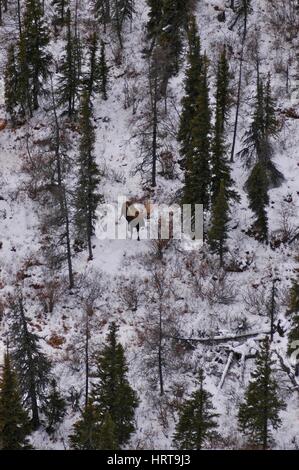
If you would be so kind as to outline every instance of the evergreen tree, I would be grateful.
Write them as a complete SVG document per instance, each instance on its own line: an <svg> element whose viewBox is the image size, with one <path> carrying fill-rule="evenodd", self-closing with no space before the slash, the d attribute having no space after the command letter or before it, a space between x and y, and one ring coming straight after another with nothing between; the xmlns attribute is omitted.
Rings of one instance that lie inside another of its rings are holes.
<svg viewBox="0 0 299 470"><path fill-rule="evenodd" d="M268 219L266 210L266 206L270 203L269 202L267 179L264 169L263 165L261 163L257 163L254 167L250 176L248 180L247 185L248 195L250 203L249 205L255 214L256 218L253 227L257 232L258 236L261 241L268 241Z"/></svg>
<svg viewBox="0 0 299 470"><path fill-rule="evenodd" d="M95 0L95 15L100 24L104 25L104 33L106 33L107 26L110 22L111 21L111 17L110 0Z"/></svg>
<svg viewBox="0 0 299 470"><path fill-rule="evenodd" d="M19 77L17 65L15 46L13 44L9 46L7 56L7 61L4 74L5 92L5 104L7 113L8 113L14 122L16 111L17 106L18 108L18 81Z"/></svg>
<svg viewBox="0 0 299 470"><path fill-rule="evenodd" d="M138 400L135 392L131 387L127 379L128 368L126 362L123 347L117 341L117 326L113 322L110 327L107 339L107 344L99 354L97 358L97 370L95 375L99 382L94 385L92 393L92 400L103 420L108 413L115 426L115 434L117 448L127 443L132 433L135 429L134 424L134 417L135 409L138 405Z"/></svg>
<svg viewBox="0 0 299 470"><path fill-rule="evenodd" d="M163 2L160 0L147 0L147 2L149 9L148 19L147 26L147 36L149 40L155 41L157 37L159 37L161 30L162 26L163 10Z"/></svg>
<svg viewBox="0 0 299 470"><path fill-rule="evenodd" d="M138 125L139 129L138 133L140 140L140 156L141 162L137 168L141 173L145 184L149 184L154 188L157 184L157 177L159 150L163 145L163 140L165 137L165 130L163 133L163 122L165 118L165 103L162 99L163 80L161 78L161 60L160 49L155 47L150 58L148 60L148 71L146 92L147 94L147 99L141 121Z"/></svg>
<svg viewBox="0 0 299 470"><path fill-rule="evenodd" d="M180 123L178 135L178 140L181 145L181 154L184 160L191 149L191 142L192 134L191 123L196 115L196 103L199 96L200 86L200 79L202 75L203 65L203 61L200 48L200 41L196 24L194 17L191 17L188 34L189 44L189 50L187 58L187 66L185 82L185 94L182 100L182 110L180 118Z"/></svg>
<svg viewBox="0 0 299 470"><path fill-rule="evenodd" d="M101 50L99 66L100 89L100 91L103 99L106 100L108 99L107 93L108 81L108 68L106 60L106 50L104 41L102 41L101 44Z"/></svg>
<svg viewBox="0 0 299 470"><path fill-rule="evenodd" d="M0 383L0 450L18 450L31 448L27 437L30 432L30 424L28 416L22 405L22 401L17 381L17 377L11 365L10 359L8 354L5 354L2 376Z"/></svg>
<svg viewBox="0 0 299 470"><path fill-rule="evenodd" d="M180 2L177 0L163 0L163 13L161 26L161 30L159 38L159 43L167 54L168 76L176 75L179 71L181 54L183 45L182 24L182 12Z"/></svg>
<svg viewBox="0 0 299 470"><path fill-rule="evenodd" d="M56 380L52 379L50 387L50 392L47 397L46 402L43 409L44 414L47 420L47 427L46 429L49 434L54 433L58 425L62 422L64 417L66 413L66 402L61 396L58 389Z"/></svg>
<svg viewBox="0 0 299 470"><path fill-rule="evenodd" d="M76 104L79 92L79 86L80 84L78 66L78 59L77 55L78 51L76 43L76 39L72 31L71 11L68 8L66 15L67 36L64 55L59 68L59 72L58 101L59 106L66 106L68 115L71 119L75 115L76 109Z"/></svg>
<svg viewBox="0 0 299 470"><path fill-rule="evenodd" d="M89 43L89 61L88 72L86 75L86 88L90 96L95 93L100 92L104 100L107 100L107 92L108 70L106 59L105 43L101 41L100 59L97 58L98 46L98 37L95 31L91 36Z"/></svg>
<svg viewBox="0 0 299 470"><path fill-rule="evenodd" d="M272 160L273 150L271 139L277 137L278 131L278 124L275 115L275 104L272 97L270 77L269 75L266 87L261 79L258 77L257 86L257 90L255 103L255 107L250 128L245 134L243 141L244 146L239 154L247 167L251 168L255 163L259 162L263 166L267 181L267 187L278 187L283 180L283 176L274 164Z"/></svg>
<svg viewBox="0 0 299 470"><path fill-rule="evenodd" d="M79 450L95 450L99 449L99 432L100 426L98 422L98 413L97 411L90 401L82 413L81 417L75 424L73 428L73 433L70 437L70 442L72 449Z"/></svg>
<svg viewBox="0 0 299 470"><path fill-rule="evenodd" d="M54 24L58 26L64 26L66 18L66 10L69 5L69 0L52 0L51 5L55 8Z"/></svg>
<svg viewBox="0 0 299 470"><path fill-rule="evenodd" d="M88 47L89 53L89 57L88 72L86 75L86 89L90 97L99 90L100 73L100 69L97 57L98 47L98 36L96 32L93 32L90 37Z"/></svg>
<svg viewBox="0 0 299 470"><path fill-rule="evenodd" d="M265 118L265 130L266 138L275 137L278 135L279 129L279 125L278 121L276 117L276 103L272 95L271 82L271 77L269 73L266 84L264 96Z"/></svg>
<svg viewBox="0 0 299 470"><path fill-rule="evenodd" d="M174 436L174 444L178 449L187 450L201 450L207 441L208 440L217 436L216 429L218 426L215 419L219 416L216 414L211 400L212 396L204 387L204 375L202 370L200 370L198 376L198 382L197 380L198 389L192 393L190 398L182 405L179 414L179 421L177 424Z"/></svg>
<svg viewBox="0 0 299 470"><path fill-rule="evenodd" d="M216 112L216 117L217 127L219 127L220 131L224 132L227 120L229 113L231 103L230 86L230 76L229 65L228 61L227 56L226 46L224 46L219 58L217 70L216 91L216 103L217 107Z"/></svg>
<svg viewBox="0 0 299 470"><path fill-rule="evenodd" d="M239 20L243 20L243 36L245 36L246 38L247 32L247 27L248 17L249 15L252 11L252 0L235 0L234 2L233 9L235 13L235 18L230 28L232 30Z"/></svg>
<svg viewBox="0 0 299 470"><path fill-rule="evenodd" d="M33 107L32 102L30 82L30 72L29 63L27 59L27 50L25 37L22 32L19 39L18 48L17 60L18 66L18 83L17 92L16 96L21 109L21 115L25 117L28 113L31 117L33 112L32 107Z"/></svg>
<svg viewBox="0 0 299 470"><path fill-rule="evenodd" d="M223 266L223 259L226 248L225 241L226 243L227 236L229 217L229 206L227 201L227 197L223 180L222 180L220 184L220 188L216 199L212 209L212 221L208 236L210 246L213 252L215 252L219 255L220 259L220 265Z"/></svg>
<svg viewBox="0 0 299 470"><path fill-rule="evenodd" d="M135 0L111 0L110 7L110 11L112 24L117 35L119 43L121 50L123 47L123 39L122 35L124 26L127 21L131 21L133 16L135 12L134 6Z"/></svg>
<svg viewBox="0 0 299 470"><path fill-rule="evenodd" d="M94 225L96 218L96 211L98 203L103 199L97 192L100 179L100 173L94 157L95 134L92 122L92 112L90 102L90 97L88 91L84 91L82 98L80 125L80 130L81 136L80 140L78 161L79 171L78 185L76 193L76 212L75 217L78 239L87 244L89 252L89 259L93 259L92 244L91 239L94 232Z"/></svg>
<svg viewBox="0 0 299 470"><path fill-rule="evenodd" d="M254 111L250 128L245 134L243 139L244 147L239 154L244 161L246 166L250 167L257 161L264 161L264 126L265 122L264 103L264 85L262 81L258 78L257 86L257 90L255 100L255 104Z"/></svg>
<svg viewBox="0 0 299 470"><path fill-rule="evenodd" d="M68 185L70 182L67 177L70 167L71 162L68 154L70 147L70 142L67 134L63 128L64 122L59 120L57 109L56 97L54 92L52 80L51 79L52 115L53 119L50 126L48 139L49 145L46 151L47 155L45 173L45 183L47 193L46 202L46 211L43 211L42 222L46 228L46 236L47 238L44 253L49 270L56 270L61 268L64 262L67 262L69 282L69 288L72 289L74 285L71 238L71 221L72 195Z"/></svg>
<svg viewBox="0 0 299 470"><path fill-rule="evenodd" d="M108 413L104 415L98 412L95 406L89 401L80 418L75 424L73 429L73 433L70 438L71 447L76 450L118 450L116 427L111 418L110 414Z"/></svg>
<svg viewBox="0 0 299 470"><path fill-rule="evenodd" d="M21 18L19 1L17 2L19 27L19 37L18 42L14 45L10 45L8 49L7 60L4 77L5 83L5 95L6 109L13 121L19 116L24 117L27 115L32 116L34 110L38 108L38 96L46 92L43 83L49 75L48 71L51 60L51 55L46 50L49 40L49 32L45 26L43 17L44 13L43 3L38 0L27 0L24 7L23 22ZM4 2L5 12L7 9L7 2Z"/></svg>
<svg viewBox="0 0 299 470"><path fill-rule="evenodd" d="M99 437L99 450L117 450L118 448L116 427L112 420L112 419L109 413L105 415L103 420L100 426Z"/></svg>
<svg viewBox="0 0 299 470"><path fill-rule="evenodd" d="M44 92L43 81L49 76L49 67L51 60L51 56L46 49L49 43L49 33L45 25L43 7L40 0L26 0L23 22L22 39L25 42L27 66L29 70L29 86L31 102L30 109L35 110L39 107L38 99L39 95Z"/></svg>
<svg viewBox="0 0 299 470"><path fill-rule="evenodd" d="M281 420L279 416L280 411L284 409L285 405L278 395L278 385L273 375L273 366L274 362L271 357L270 342L267 336L262 345L256 360L256 370L252 374L252 379L249 384L245 394L245 401L241 404L238 415L240 430L248 437L251 444L261 447L265 450L268 449L272 441L271 431L278 429L281 424Z"/></svg>
<svg viewBox="0 0 299 470"><path fill-rule="evenodd" d="M20 295L11 302L11 316L10 339L10 343L12 347L12 358L19 380L20 388L25 406L29 408L31 412L32 423L34 430L40 425L39 411L46 398L46 391L49 381L49 376L51 367L50 363L39 347L39 339L37 335L29 331L29 322L26 316L22 296Z"/></svg>
<svg viewBox="0 0 299 470"><path fill-rule="evenodd" d="M211 162L211 169L212 173L211 182L211 197L213 202L216 201L220 188L221 181L223 181L227 197L230 198L238 199L237 193L232 189L234 182L231 177L231 170L226 153L225 138L225 126L227 119L230 105L229 76L229 67L226 55L226 48L224 47L218 63L216 90L216 109L214 135L212 143Z"/></svg>
<svg viewBox="0 0 299 470"><path fill-rule="evenodd" d="M183 204L203 204L205 210L209 207L210 199L210 183L211 179L210 164L210 143L211 121L209 102L209 90L207 78L207 72L208 66L206 56L203 60L202 74L199 78L198 89L198 95L194 104L194 114L190 122L190 144L187 149L186 155L185 172L185 180L183 200Z"/></svg>

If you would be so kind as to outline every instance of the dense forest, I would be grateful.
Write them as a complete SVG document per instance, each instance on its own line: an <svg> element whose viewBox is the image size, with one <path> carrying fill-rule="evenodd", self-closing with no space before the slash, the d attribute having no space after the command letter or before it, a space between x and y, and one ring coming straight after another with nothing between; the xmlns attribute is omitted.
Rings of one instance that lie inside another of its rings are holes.
<svg viewBox="0 0 299 470"><path fill-rule="evenodd" d="M299 88L299 0L0 0L0 351L0 449L76 450L163 449L299 449ZM158 218L159 237L148 237L148 228L158 205L173 207L191 206L191 221L194 229L196 204L202 207L203 235L198 244L175 238L172 219L168 219L169 237L161 236L163 219ZM115 219L115 226L127 232L127 239L101 237L105 208L122 198L126 198ZM147 216L139 220L141 206Z"/></svg>

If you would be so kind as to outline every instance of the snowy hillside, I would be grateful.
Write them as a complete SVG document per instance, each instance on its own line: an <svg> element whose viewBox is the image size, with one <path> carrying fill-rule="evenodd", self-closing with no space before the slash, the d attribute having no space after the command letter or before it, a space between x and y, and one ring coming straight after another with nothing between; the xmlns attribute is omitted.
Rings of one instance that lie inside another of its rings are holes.
<svg viewBox="0 0 299 470"><path fill-rule="evenodd" d="M107 100L97 88L90 96L91 121L95 136L93 153L98 170L96 190L99 217L101 202L116 204L119 197L143 201L149 198L156 204L178 204L185 184L185 169L182 163L181 144L177 139L182 111L189 46L186 32L182 33L182 47L178 71L169 75L165 93L158 101L158 154L156 186L150 185L152 149L143 144L152 134L152 90L150 47L156 47L147 34L150 6L157 2L134 0L134 11L122 24L122 48L113 22L105 25L95 16L94 0L70 0L71 30L76 40L81 42L81 74L74 116L67 116L67 106L58 102L62 71L61 64L67 64L68 23L54 23L60 3L46 0L43 20L49 31L49 41L44 50L52 56L48 66L50 72L42 82L46 92L38 95L39 108L23 112L24 103L16 101L14 120L7 107L7 69L9 45L20 45L17 2L9 2L0 26L1 47L0 148L0 364L7 350L12 358L19 346L12 336L22 303L27 329L37 335L39 349L51 363L50 376L55 378L59 392L65 401L65 411L52 432L47 432L46 413L38 398L40 425L28 433L31 446L41 450L74 448L69 440L75 425L86 410L86 386L90 395L98 381L98 353L105 347L112 322L119 326L118 340L123 346L128 368L128 381L140 401L134 412L134 430L121 447L127 449L172 449L182 405L198 387L196 380L199 369L205 371L204 387L209 392L217 414L217 436L205 441L203 447L215 449L237 449L254 448L247 435L239 430L238 415L266 338L270 339L273 379L277 385L277 395L286 405L279 412L281 424L271 431L274 440L269 446L276 449L299 449L299 378L288 351L296 311L290 314L291 290L298 276L299 210L299 69L298 40L290 25L299 25L299 11L295 1L251 0L247 14L246 37L244 41L244 0L196 0L189 2L201 42L201 53L207 55L211 122L215 124L217 64L225 43L230 71L231 102L225 128L226 157L239 201L231 200L224 263L220 266L218 252L213 251L207 237L202 247L187 251L180 240L171 240L163 245L146 238L146 227L141 229L139 243L135 229L132 240L107 240L93 234L90 247L81 241L77 227L79 183L83 179L84 149L88 138L82 143L84 88L88 86L92 32L96 31L99 38L97 57L101 56L101 40L105 43L107 74ZM256 217L245 186L251 170L238 153L244 148L243 136L249 129L255 112L258 77L267 83L268 73L271 77L271 87L278 130L271 140L271 161L284 176L279 185L269 187L266 211L268 219L268 242L260 240L250 230ZM238 97L240 63L242 67L239 116L234 161L230 164ZM38 0L25 0L21 2L22 32L26 31L26 8ZM210 229L215 207L211 204L205 211L205 230ZM171 154L171 177L162 170L161 157ZM71 252L73 284L70 289L70 275L67 255ZM60 183L57 174L58 155L63 175ZM124 217L115 223L126 230L127 223ZM31 406L27 399L24 407L31 417ZM60 147L57 151L57 121ZM0 403L0 448L1 444L1 407ZM157 67L166 67L162 58ZM71 244L67 253L67 236ZM16 80L25 80L21 73Z"/></svg>

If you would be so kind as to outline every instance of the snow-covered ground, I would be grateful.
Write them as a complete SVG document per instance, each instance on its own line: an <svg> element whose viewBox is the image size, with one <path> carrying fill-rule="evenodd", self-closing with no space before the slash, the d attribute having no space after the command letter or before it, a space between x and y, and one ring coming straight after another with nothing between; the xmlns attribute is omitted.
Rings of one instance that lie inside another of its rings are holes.
<svg viewBox="0 0 299 470"><path fill-rule="evenodd" d="M115 319L120 326L120 339L126 350L130 380L140 398L140 405L136 412L137 430L130 443L129 448L170 448L174 426L174 415L169 404L180 385L186 393L193 388L193 372L200 363L206 370L208 387L215 397L214 403L220 415L220 429L225 439L224 448L239 448L243 439L237 432L236 412L254 365L254 359L246 360L244 372L242 361L234 359L220 390L219 385L229 357L228 346L240 349L241 356L257 349L259 336L241 342L232 340L223 346L205 346L197 343L195 348L180 353L166 374L166 396L162 400L150 381L152 371L145 364L148 353L141 333L147 334L150 309L154 308L144 294L151 279L151 265L149 261L152 245L148 240L101 240L94 238L94 260L89 263L86 251L76 255L73 266L78 279L82 274L98 279L104 290L96 305L96 320L92 335L92 348L99 348L103 343L109 322ZM231 336L244 332L265 332L269 330L269 317L251 312L245 300L249 293L264 291L265 299L269 298L273 276L279 277L280 307L278 318L286 331L282 339L276 332L273 347L285 355L288 321L285 315L287 307L287 292L296 273L298 245L282 246L275 250L260 244L245 234L252 220L244 187L248 172L237 158L232 172L242 201L233 207L229 245L231 258L248 264L248 269L241 273L233 272L227 274L227 286L231 289L232 301L228 303L214 302L202 296L189 267L193 259L203 266L205 251L191 254L180 249L179 242L169 247L160 265L165 281L174 290L166 301L177 319L181 337L199 337L202 332L208 335ZM83 312L80 302L81 290L76 288L71 296L64 288L52 314L44 314L33 286L43 281L43 270L38 262L27 263L41 258L39 223L39 207L22 189L25 176L21 171L25 129L21 128L13 132L7 128L0 133L0 246L0 302L11 291L18 273L23 269L29 276L21 282L28 296L26 303L27 313L32 319L32 326L41 337L41 345L52 359L62 392L67 396L72 386L81 391L85 385L82 358L76 348ZM131 31L129 25L126 32L123 64L117 67L113 61L113 44L109 42L107 53L111 67L108 102L97 99L94 103L97 142L96 147L97 163L104 173L100 188L107 202L115 203L120 195L139 196L143 194L141 176L136 171L140 151L138 139L134 138L137 118L132 115L132 108L124 109L123 73L130 68L135 68L134 78L137 88L144 89L146 65L142 55L147 8L145 0L138 0ZM299 205L299 121L280 114L282 128L275 145L275 162L284 175L284 184L270 192L269 223L272 232L281 228L282 213L292 206L291 223L298 227ZM293 94L286 96L282 74L277 72L277 55L283 62L293 51L291 43L285 44L277 51L274 45L276 39L269 27L266 0L254 0L248 26L248 43L258 29L260 33L261 74L271 72L273 88L280 110L293 107L299 111L299 102ZM198 2L197 16L202 44L211 61L210 73L213 85L218 46L226 42L231 48L232 82L237 85L240 41L237 27L233 32L228 29L229 19L221 24L217 19L216 5L223 7L224 0ZM299 445L299 413L298 392L290 392L291 385L286 375L278 371L288 407L282 414L283 425L274 435L278 449L291 449ZM253 60L245 60L245 69L237 147L240 150L240 139L250 120L256 81ZM56 441L50 441L45 432L39 431L33 437L33 445L38 449L63 448L68 446L67 437L78 414L69 409L67 418L59 430ZM159 176L157 198L161 203L171 200L173 192L181 187L181 174L172 184ZM141 304L132 312L121 299L120 290L136 281ZM182 96L184 70L171 81L170 88L178 110ZM216 266L198 274L207 293L217 270ZM0 361L8 325L4 318L0 327ZM44 116L42 109L31 123L31 132L39 134L35 127ZM54 333L64 338L59 348L50 345ZM291 87L295 85L295 60L290 69ZM4 117L3 88L1 84L0 118ZM143 97L136 112L141 114L146 101ZM81 15L91 15L87 1ZM6 39L10 26L5 26L0 32ZM177 121L176 110L170 106L171 117ZM231 114L230 131L232 136L234 109ZM53 50L60 51L58 45L53 43ZM172 144L177 153L177 143L173 140ZM2 67L5 61L2 55L0 62Z"/></svg>

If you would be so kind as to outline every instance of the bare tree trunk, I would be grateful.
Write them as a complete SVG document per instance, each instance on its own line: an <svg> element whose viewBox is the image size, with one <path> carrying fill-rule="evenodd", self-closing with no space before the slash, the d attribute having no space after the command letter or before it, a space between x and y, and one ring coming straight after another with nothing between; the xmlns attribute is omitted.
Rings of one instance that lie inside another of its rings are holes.
<svg viewBox="0 0 299 470"><path fill-rule="evenodd" d="M153 132L152 153L152 187L156 187L156 176L157 156L157 127L158 123L157 112L157 78L156 73L155 71L154 86L153 107Z"/></svg>
<svg viewBox="0 0 299 470"><path fill-rule="evenodd" d="M231 153L231 157L230 162L232 163L234 162L234 158L236 142L238 127L239 118L240 104L241 99L242 81L243 68L244 54L244 41L243 41L242 45L240 61L239 72L238 86L237 99L236 115L235 116L234 131L232 148Z"/></svg>
<svg viewBox="0 0 299 470"><path fill-rule="evenodd" d="M92 184L91 177L91 170L89 167L89 186L88 203L87 224L87 235L88 241L89 261L93 260L92 237L93 233L93 227L92 206L92 197L91 188ZM89 164L91 167L92 163L92 156L91 155L89 156L90 162Z"/></svg>
<svg viewBox="0 0 299 470"><path fill-rule="evenodd" d="M247 34L247 24L248 12L246 7L244 14L244 21L243 32L241 52L239 72L238 90L237 97L237 104L235 120L234 129L233 141L230 162L233 163L234 161L235 148L238 128L239 116L241 96L242 86L243 65L244 59L244 51Z"/></svg>
<svg viewBox="0 0 299 470"><path fill-rule="evenodd" d="M89 390L89 321L88 310L86 313L86 318L85 339L85 408L86 410L88 404Z"/></svg>
<svg viewBox="0 0 299 470"><path fill-rule="evenodd" d="M275 285L279 280L280 279L273 279L272 284L271 296L270 309L270 325L271 323L270 331L270 341L272 342L273 340L275 327L274 322L275 318L276 306L276 293L277 293Z"/></svg>
<svg viewBox="0 0 299 470"><path fill-rule="evenodd" d="M160 391L160 395L163 396L164 394L164 387L163 374L162 355L162 342L163 338L162 323L162 307L160 304L159 315L159 338L158 357L159 377Z"/></svg>
<svg viewBox="0 0 299 470"><path fill-rule="evenodd" d="M69 287L71 290L74 286L74 282L72 262L71 240L70 237L70 228L69 213L66 192L65 186L63 182L61 167L60 144L60 130L57 113L55 97L52 80L51 78L51 89L52 97L53 109L55 124L56 135L55 142L55 153L57 172L57 180L58 186L60 190L60 205L62 213L62 217L65 222L65 226L66 246L68 265L69 283Z"/></svg>

